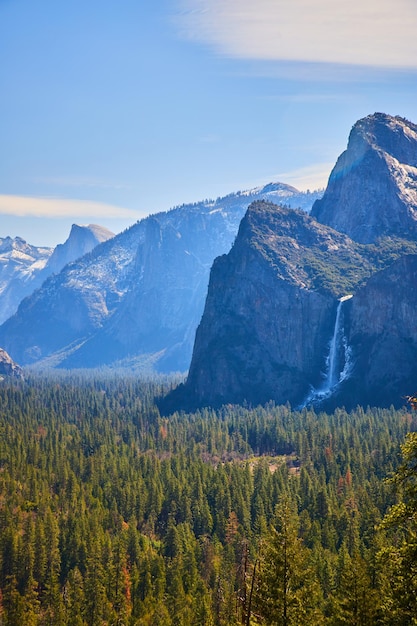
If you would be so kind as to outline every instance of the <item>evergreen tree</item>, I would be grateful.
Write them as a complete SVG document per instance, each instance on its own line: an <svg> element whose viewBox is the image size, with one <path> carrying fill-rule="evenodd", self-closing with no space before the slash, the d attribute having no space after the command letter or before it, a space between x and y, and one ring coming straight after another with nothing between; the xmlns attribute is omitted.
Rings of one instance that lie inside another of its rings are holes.
<svg viewBox="0 0 417 626"><path fill-rule="evenodd" d="M288 497L284 497L276 508L275 515L268 536L264 539L263 544L255 602L256 612L262 619L263 623L273 626L297 626L301 624L318 625L323 623L323 617L321 613L321 604L320 589L314 579L313 571L310 566L310 553L298 535L298 517Z"/></svg>
<svg viewBox="0 0 417 626"><path fill-rule="evenodd" d="M402 489L402 501L393 506L383 520L382 527L390 532L393 542L391 546L382 548L379 554L379 560L381 567L381 585L383 592L385 614L383 623L392 625L409 626L417 624L417 431L408 435L405 442L401 447L403 459L402 463L392 478L392 482Z"/></svg>

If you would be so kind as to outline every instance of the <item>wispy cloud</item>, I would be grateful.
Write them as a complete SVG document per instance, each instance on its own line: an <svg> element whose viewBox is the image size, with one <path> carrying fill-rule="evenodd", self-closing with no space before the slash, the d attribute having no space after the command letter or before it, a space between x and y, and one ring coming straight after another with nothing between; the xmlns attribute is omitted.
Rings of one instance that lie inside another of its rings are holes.
<svg viewBox="0 0 417 626"><path fill-rule="evenodd" d="M137 220L145 216L137 211L130 209L98 202L79 200L56 198L30 197L10 195L0 195L0 214L12 215L20 217L29 216L35 217L64 218L72 217L77 218L116 218Z"/></svg>
<svg viewBox="0 0 417 626"><path fill-rule="evenodd" d="M238 58L263 60L300 61L367 66L417 69L417 3L413 0L255 0L178 0L182 10L177 14L177 23L183 35L195 40L211 45L220 54Z"/></svg>
<svg viewBox="0 0 417 626"><path fill-rule="evenodd" d="M313 165L285 172L274 174L273 179L276 180L283 181L296 187L297 189L304 190L308 189L312 190L326 187L330 173L335 163L319 163Z"/></svg>

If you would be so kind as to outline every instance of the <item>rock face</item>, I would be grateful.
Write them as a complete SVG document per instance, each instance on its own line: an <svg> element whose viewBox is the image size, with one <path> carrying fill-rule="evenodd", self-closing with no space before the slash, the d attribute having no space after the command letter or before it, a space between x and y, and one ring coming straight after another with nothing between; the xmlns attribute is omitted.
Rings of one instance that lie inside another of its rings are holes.
<svg viewBox="0 0 417 626"><path fill-rule="evenodd" d="M23 299L33 293L51 274L59 272L66 264L74 261L90 251L98 244L114 236L111 232L104 228L96 225L81 226L73 224L68 240L63 244L59 244L55 249L44 247L32 246L19 237L13 239L9 237L0 240L0 323L2 323L17 311L18 306Z"/></svg>
<svg viewBox="0 0 417 626"><path fill-rule="evenodd" d="M352 239L364 243L374 242L385 235L415 239L417 235L417 125L402 118L378 113L358 121L354 126L350 135L347 149L339 158L330 176L327 188L323 197L314 204L311 213L317 220L349 235Z"/></svg>
<svg viewBox="0 0 417 626"><path fill-rule="evenodd" d="M23 372L20 366L15 363L11 358L6 351L0 348L0 380L7 378L14 378L19 379L23 378Z"/></svg>
<svg viewBox="0 0 417 626"><path fill-rule="evenodd" d="M188 379L162 403L161 410L186 409L247 401L254 404L273 401L300 406L314 404L329 410L341 405L351 408L358 404L386 406L404 404L402 396L416 393L417 383L417 250L416 209L417 155L416 126L400 118L376 114L358 122L352 130L348 149L338 160L323 199L316 202L310 216L264 203L255 203L249 207L231 252L214 261L205 309L197 334Z"/></svg>
<svg viewBox="0 0 417 626"><path fill-rule="evenodd" d="M379 266L390 262L392 251L375 258L373 246L368 249L302 213L268 203L253 203L241 224L236 242L229 254L216 259L212 269L204 314L197 332L193 356L187 381L172 397L170 406L192 409L202 405L218 406L225 403L261 403L271 400L281 403L299 404L308 397L312 389L321 389L334 328L339 298L356 291Z"/></svg>
<svg viewBox="0 0 417 626"><path fill-rule="evenodd" d="M83 225L73 224L68 239L62 244L58 244L54 250L46 266L47 274L42 276L43 280L51 274L60 272L65 265L74 261L93 250L95 246L114 237L114 233L104 227L95 224Z"/></svg>
<svg viewBox="0 0 417 626"><path fill-rule="evenodd" d="M347 307L346 323L347 341L351 347L355 365L351 375L339 388L333 402L340 403L354 397L356 403L364 405L398 406L404 403L404 396L414 394L417 387L417 324L416 320L417 302L417 255L407 255L399 259L386 269L374 274L363 287L357 291Z"/></svg>
<svg viewBox="0 0 417 626"><path fill-rule="evenodd" d="M0 238L0 323L4 322L11 315L16 311L18 306L22 299L31 293L41 283L37 283L37 278L45 267L53 251L52 248L32 246L19 237L13 238L8 237L4 238Z"/></svg>
<svg viewBox="0 0 417 626"><path fill-rule="evenodd" d="M264 187L193 205L187 205L146 218L123 233L95 248L93 252L47 280L42 287L22 303L17 313L0 328L0 336L7 350L22 364L41 362L45 365L67 367L92 367L120 362L167 371L186 370L189 366L196 327L203 311L210 269L215 256L229 251L237 232L240 221L251 201L260 198L270 198L309 208L319 194L304 194L289 186L279 183L273 183Z"/></svg>

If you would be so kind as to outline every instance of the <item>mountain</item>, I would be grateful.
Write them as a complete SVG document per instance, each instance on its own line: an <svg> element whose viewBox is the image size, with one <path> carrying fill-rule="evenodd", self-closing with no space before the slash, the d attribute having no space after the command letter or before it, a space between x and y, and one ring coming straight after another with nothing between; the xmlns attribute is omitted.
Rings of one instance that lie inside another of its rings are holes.
<svg viewBox="0 0 417 626"><path fill-rule="evenodd" d="M343 402L350 397L355 399L356 404L366 405L397 406L404 404L404 397L415 393L417 386L417 327L416 322L417 300L417 255L404 255L386 269L376 273L355 294L346 308L346 321L345 325L346 341L350 347L355 365L349 377L336 388L333 404Z"/></svg>
<svg viewBox="0 0 417 626"><path fill-rule="evenodd" d="M188 379L160 404L163 411L248 402L255 404L273 401L300 407L313 404L329 410L341 405L351 408L360 403L386 406L403 404L402 396L415 393L417 369L417 334L415 322L417 274L417 233L414 226L415 188L413 165L404 167L417 152L414 142L415 125L400 118L376 114L356 123L350 136L348 149L339 159L322 200L317 200L310 215L260 202L251 205L242 221L234 246L229 253L215 260L211 273L205 309L197 333ZM384 168L375 166L378 159L385 163Z"/></svg>
<svg viewBox="0 0 417 626"><path fill-rule="evenodd" d="M39 290L22 302L16 314L0 327L0 342L22 364L40 362L44 365L67 367L90 367L120 363L153 368L162 371L185 371L189 366L196 327L203 311L211 265L215 257L229 251L237 232L240 221L250 203L254 200L265 198L309 209L321 192L301 193L293 187L280 183L272 183L267 186L232 194L216 200L181 206L146 218L119 235L95 248L90 254L67 266L59 273L49 278Z"/></svg>
<svg viewBox="0 0 417 626"><path fill-rule="evenodd" d="M81 257L91 251L96 245L114 237L114 233L102 226L94 224L84 225L73 224L68 239L62 244L57 245L48 261L46 268L49 275L60 272L63 267ZM47 277L43 275L43 280Z"/></svg>
<svg viewBox="0 0 417 626"><path fill-rule="evenodd" d="M6 238L0 238L0 323L4 321L14 313L22 299L31 293L36 286L36 278L45 267L53 251L53 248L32 246L19 237L12 238L7 236Z"/></svg>
<svg viewBox="0 0 417 626"><path fill-rule="evenodd" d="M15 378L19 379L23 378L23 373L21 367L14 362L6 351L0 348L0 381L6 378Z"/></svg>
<svg viewBox="0 0 417 626"><path fill-rule="evenodd" d="M68 240L63 244L59 244L55 249L46 247L37 247L29 244L20 237L0 239L0 324L6 320L15 313L21 301L36 290L51 274L59 272L66 264L75 260L91 250L99 243L115 235L105 228L95 225L81 226L73 224Z"/></svg>
<svg viewBox="0 0 417 626"><path fill-rule="evenodd" d="M380 112L360 120L353 126L346 151L340 156L330 176L328 185L322 199L317 200L310 213L318 220L362 243L376 242L379 238L387 235L405 238L417 236L417 125L401 117L393 117Z"/></svg>
<svg viewBox="0 0 417 626"><path fill-rule="evenodd" d="M204 313L197 331L193 355L186 383L176 390L165 406L167 410L177 408L194 409L200 406L219 406L226 403L264 403L269 400L281 403L289 402L294 405L328 399L340 377L358 355L351 352L355 346L363 346L363 336L353 331L359 305L356 295L350 299L351 294L365 290L371 282L371 277L384 274L381 268L390 267L394 259L413 251L417 253L417 243L385 241L381 249L373 245L364 246L320 223L306 214L269 203L259 202L251 205L242 221L235 243L229 254L216 259L213 265ZM345 331L335 339L344 355L334 356L341 361L329 368L329 355L339 307L345 301L348 306L352 301L350 321L352 329L348 340ZM373 317L366 310L367 332L372 329ZM364 376L365 366L358 377Z"/></svg>

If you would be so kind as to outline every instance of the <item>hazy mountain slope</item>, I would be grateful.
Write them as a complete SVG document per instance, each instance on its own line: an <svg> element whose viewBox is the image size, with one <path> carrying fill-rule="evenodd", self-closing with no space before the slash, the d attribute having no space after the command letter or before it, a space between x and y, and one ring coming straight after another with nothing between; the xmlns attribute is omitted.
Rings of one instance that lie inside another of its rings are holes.
<svg viewBox="0 0 417 626"><path fill-rule="evenodd" d="M15 313L21 301L36 290L51 274L59 272L66 264L75 260L89 252L98 244L115 235L101 226L94 225L82 226L74 224L68 238L64 244L59 244L55 249L44 247L32 246L19 237L12 239L8 237L0 240L0 324Z"/></svg>
<svg viewBox="0 0 417 626"><path fill-rule="evenodd" d="M279 183L273 183L267 186L192 205L186 205L147 218L95 249L92 254L67 267L59 274L50 278L32 297L23 302L17 313L0 328L0 340L22 365L46 360L49 365L60 364L65 367L89 367L134 357L157 361L157 368L166 371L188 368L195 331L203 310L210 268L214 258L230 249L237 232L239 223L251 201L265 197L309 208L320 193L302 194L292 187Z"/></svg>
<svg viewBox="0 0 417 626"><path fill-rule="evenodd" d="M17 310L18 305L25 296L32 292L36 283L35 279L45 267L53 251L53 248L32 246L19 237L12 238L8 237L0 239L0 323L4 321Z"/></svg>

